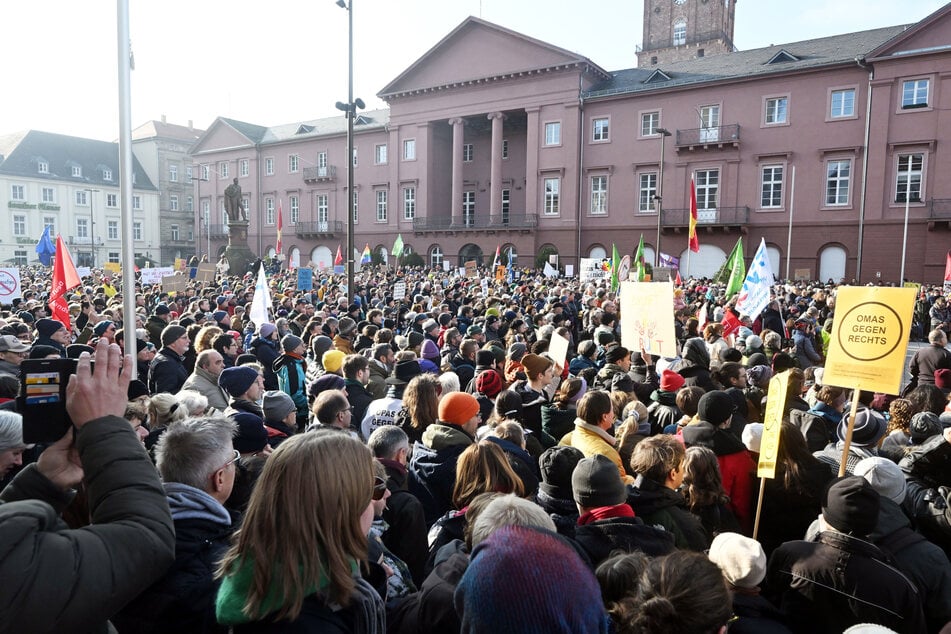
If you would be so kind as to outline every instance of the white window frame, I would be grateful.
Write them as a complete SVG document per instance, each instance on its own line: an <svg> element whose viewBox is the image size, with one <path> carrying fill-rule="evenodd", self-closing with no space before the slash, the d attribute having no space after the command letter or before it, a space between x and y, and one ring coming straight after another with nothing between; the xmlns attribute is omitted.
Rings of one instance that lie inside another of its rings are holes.
<svg viewBox="0 0 951 634"><path fill-rule="evenodd" d="M268 176L274 175L274 161L273 157L265 157L264 161L265 169L265 175Z"/></svg>
<svg viewBox="0 0 951 634"><path fill-rule="evenodd" d="M143 231L142 233L143 226L141 221L134 221L133 224L133 240L137 242L143 242Z"/></svg>
<svg viewBox="0 0 951 634"><path fill-rule="evenodd" d="M470 143L463 143L463 162L472 162L474 154L474 144Z"/></svg>
<svg viewBox="0 0 951 634"><path fill-rule="evenodd" d="M107 240L119 240L119 220L107 220Z"/></svg>
<svg viewBox="0 0 951 634"><path fill-rule="evenodd" d="M903 80L900 101L900 108L903 110L928 108L930 104L930 78L923 77L909 79Z"/></svg>
<svg viewBox="0 0 951 634"><path fill-rule="evenodd" d="M81 239L85 239L89 238L89 219L85 217L76 217L76 237Z"/></svg>
<svg viewBox="0 0 951 634"><path fill-rule="evenodd" d="M444 255L439 245L433 245L430 249L430 264L431 268L438 268L442 267L442 262L444 258Z"/></svg>
<svg viewBox="0 0 951 634"><path fill-rule="evenodd" d="M673 24L672 31L672 46L682 46L686 44L687 36L687 22L683 19L679 19Z"/></svg>
<svg viewBox="0 0 951 634"><path fill-rule="evenodd" d="M560 177L547 177L542 180L543 204L543 216L558 216L560 213Z"/></svg>
<svg viewBox="0 0 951 634"><path fill-rule="evenodd" d="M16 201L26 201L25 186L21 184L11 184L11 200Z"/></svg>
<svg viewBox="0 0 951 634"><path fill-rule="evenodd" d="M299 170L299 155L295 154L289 154L288 157L288 173L297 173Z"/></svg>
<svg viewBox="0 0 951 634"><path fill-rule="evenodd" d="M638 175L638 213L653 213L656 211L655 198L657 190L657 186L658 172L654 171L642 172Z"/></svg>
<svg viewBox="0 0 951 634"><path fill-rule="evenodd" d="M71 175L74 177L82 177L82 166L78 165L72 165L71 168Z"/></svg>
<svg viewBox="0 0 951 634"><path fill-rule="evenodd" d="M506 161L509 157L509 139L502 139L502 159Z"/></svg>
<svg viewBox="0 0 951 634"><path fill-rule="evenodd" d="M784 204L784 188L785 166L781 164L770 164L761 166L760 173L761 177L760 208L773 210L783 208Z"/></svg>
<svg viewBox="0 0 951 634"><path fill-rule="evenodd" d="M138 211L142 210L142 200L141 195L133 194L132 199L132 209Z"/></svg>
<svg viewBox="0 0 951 634"><path fill-rule="evenodd" d="M825 183L823 195L823 207L832 208L848 207L851 202L851 186L853 162L852 158L830 158L825 160ZM836 173L832 174L833 165L837 169ZM843 167L847 173L842 174Z"/></svg>
<svg viewBox="0 0 951 634"><path fill-rule="evenodd" d="M600 117L592 118L592 143L605 143L610 141L610 117L604 116L606 117Z"/></svg>
<svg viewBox="0 0 951 634"><path fill-rule="evenodd" d="M275 225L275 203L273 197L265 197L265 225L270 226Z"/></svg>
<svg viewBox="0 0 951 634"><path fill-rule="evenodd" d="M185 211L188 212L194 212L194 200L193 196L189 195L190 196L186 196Z"/></svg>
<svg viewBox="0 0 951 634"><path fill-rule="evenodd" d="M169 210L175 212L179 211L179 199L178 195L170 195L169 200Z"/></svg>
<svg viewBox="0 0 951 634"><path fill-rule="evenodd" d="M718 209L720 176L720 170L717 168L710 168L695 171L695 181L697 200L697 209L714 211Z"/></svg>
<svg viewBox="0 0 951 634"><path fill-rule="evenodd" d="M925 156L924 152L908 152L900 154L896 157L896 163L895 194L894 201L903 205L905 202L905 198L909 177L911 185L911 196L910 204L923 204Z"/></svg>
<svg viewBox="0 0 951 634"><path fill-rule="evenodd" d="M476 192L473 190L467 190L463 192L463 200L462 207L463 215L462 219L464 226L471 227L475 225Z"/></svg>
<svg viewBox="0 0 951 634"><path fill-rule="evenodd" d="M376 190L376 222L383 223L387 222L388 212L387 205L388 207L388 191L384 189Z"/></svg>
<svg viewBox="0 0 951 634"><path fill-rule="evenodd" d="M250 163L249 159L241 159L239 162L239 177L248 177L250 173Z"/></svg>
<svg viewBox="0 0 951 634"><path fill-rule="evenodd" d="M206 181L210 180L210 165L206 164L202 164L200 167L201 177L202 180Z"/></svg>
<svg viewBox="0 0 951 634"><path fill-rule="evenodd" d="M415 161L417 156L416 149L416 138L411 138L409 139L404 139L402 143L402 160L407 161Z"/></svg>
<svg viewBox="0 0 951 634"><path fill-rule="evenodd" d="M549 121L544 123L544 146L549 147L559 146L562 144L561 129L561 121Z"/></svg>
<svg viewBox="0 0 951 634"><path fill-rule="evenodd" d="M106 193L106 207L113 208L118 208L118 195L114 193Z"/></svg>
<svg viewBox="0 0 951 634"><path fill-rule="evenodd" d="M75 204L78 206L89 206L88 197L88 193L84 190L76 190L75 193Z"/></svg>
<svg viewBox="0 0 951 634"><path fill-rule="evenodd" d="M43 219L43 224L44 229L49 226L49 234L52 238L56 235L56 216L44 216Z"/></svg>
<svg viewBox="0 0 951 634"><path fill-rule="evenodd" d="M607 215L608 211L608 174L596 174L590 176L589 180L590 196L590 202L589 213L592 215Z"/></svg>
<svg viewBox="0 0 951 634"><path fill-rule="evenodd" d="M168 165L169 181L172 182L178 182L178 168L176 164L171 163Z"/></svg>
<svg viewBox="0 0 951 634"><path fill-rule="evenodd" d="M49 174L49 165L47 161L41 161L43 160L37 162L37 167L38 173L43 174Z"/></svg>
<svg viewBox="0 0 951 634"><path fill-rule="evenodd" d="M414 220L416 215L416 186L403 187L403 216L404 220Z"/></svg>
<svg viewBox="0 0 951 634"><path fill-rule="evenodd" d="M103 169L102 176L103 180L106 181L112 181L113 179L113 174L111 169Z"/></svg>
<svg viewBox="0 0 951 634"><path fill-rule="evenodd" d="M290 224L295 225L299 222L300 210L300 201L299 196L295 195L291 195L289 198L290 216Z"/></svg>
<svg viewBox="0 0 951 634"><path fill-rule="evenodd" d="M193 169L191 164L185 166L185 177L187 182L192 182L193 180Z"/></svg>
<svg viewBox="0 0 951 634"><path fill-rule="evenodd" d="M382 144L375 144L374 156L376 165L386 165L388 161L388 147L386 143Z"/></svg>
<svg viewBox="0 0 951 634"><path fill-rule="evenodd" d="M789 124L789 99L788 95L777 95L764 97L764 112L763 125L769 127L787 125Z"/></svg>
<svg viewBox="0 0 951 634"><path fill-rule="evenodd" d="M27 216L24 214L12 214L12 229L14 237L23 237L27 236Z"/></svg>
<svg viewBox="0 0 951 634"><path fill-rule="evenodd" d="M116 251L109 251L108 254L108 262L113 263L120 263L120 252Z"/></svg>
<svg viewBox="0 0 951 634"><path fill-rule="evenodd" d="M51 204L56 204L56 189L52 187L41 187L41 202Z"/></svg>
<svg viewBox="0 0 951 634"><path fill-rule="evenodd" d="M170 224L170 239L173 241L180 241L180 226L177 224Z"/></svg>
<svg viewBox="0 0 951 634"><path fill-rule="evenodd" d="M329 196L326 194L316 194L316 203L317 219L318 223L327 223L329 216Z"/></svg>
<svg viewBox="0 0 951 634"><path fill-rule="evenodd" d="M661 112L658 110L654 110L640 113L640 137L653 138L659 135L657 129L661 127Z"/></svg>
<svg viewBox="0 0 951 634"><path fill-rule="evenodd" d="M829 101L829 120L852 119L856 118L857 94L856 88L852 87L838 88L830 90ZM839 103L837 107L837 95Z"/></svg>
<svg viewBox="0 0 951 634"><path fill-rule="evenodd" d="M503 225L509 224L511 207L511 191L508 187L501 190L501 217Z"/></svg>
<svg viewBox="0 0 951 634"><path fill-rule="evenodd" d="M218 163L218 173L221 178L229 178L229 161L222 161Z"/></svg>

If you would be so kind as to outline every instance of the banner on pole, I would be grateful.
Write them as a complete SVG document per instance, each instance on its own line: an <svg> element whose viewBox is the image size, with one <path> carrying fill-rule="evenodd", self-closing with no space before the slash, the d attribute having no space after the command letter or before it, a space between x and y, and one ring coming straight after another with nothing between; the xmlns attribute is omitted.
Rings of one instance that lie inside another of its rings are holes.
<svg viewBox="0 0 951 634"><path fill-rule="evenodd" d="M670 358L677 357L677 342L675 334L673 305L674 301L673 286L669 283L641 283L624 281L620 286L621 314L625 316L621 323L621 344L636 354L643 350L649 353Z"/></svg>
<svg viewBox="0 0 951 634"><path fill-rule="evenodd" d="M769 394L775 396L768 399L763 418L763 432L761 440L757 477L774 479L780 439L780 434L789 382L789 370L773 376L769 383Z"/></svg>

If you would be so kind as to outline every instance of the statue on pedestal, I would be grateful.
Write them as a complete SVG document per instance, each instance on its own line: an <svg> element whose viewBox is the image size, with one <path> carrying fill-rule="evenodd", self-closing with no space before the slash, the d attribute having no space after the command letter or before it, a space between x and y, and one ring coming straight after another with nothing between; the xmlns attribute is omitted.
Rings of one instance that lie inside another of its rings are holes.
<svg viewBox="0 0 951 634"><path fill-rule="evenodd" d="M232 184L225 189L225 210L228 216L229 222L234 221L240 221L244 222L248 220L245 212L246 210L243 203L242 189L238 182L238 178L235 177Z"/></svg>

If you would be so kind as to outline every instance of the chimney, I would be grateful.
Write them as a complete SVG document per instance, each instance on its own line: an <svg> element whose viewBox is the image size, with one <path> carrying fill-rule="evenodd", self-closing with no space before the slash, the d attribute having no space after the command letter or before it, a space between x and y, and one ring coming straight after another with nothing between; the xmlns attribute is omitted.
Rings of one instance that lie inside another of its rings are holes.
<svg viewBox="0 0 951 634"><path fill-rule="evenodd" d="M162 124L166 124L166 115L164 114L162 115L161 116L161 122Z"/></svg>

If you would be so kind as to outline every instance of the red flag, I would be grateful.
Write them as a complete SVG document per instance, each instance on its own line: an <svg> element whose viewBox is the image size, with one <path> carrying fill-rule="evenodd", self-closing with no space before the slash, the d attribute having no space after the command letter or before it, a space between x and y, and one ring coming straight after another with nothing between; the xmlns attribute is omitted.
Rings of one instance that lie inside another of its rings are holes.
<svg viewBox="0 0 951 634"><path fill-rule="evenodd" d="M282 203L279 198L278 210L277 227L277 231L276 254L282 254L282 230L283 226L282 215Z"/></svg>
<svg viewBox="0 0 951 634"><path fill-rule="evenodd" d="M675 278L675 282L676 286L682 286L683 284L681 276L679 270L678 270Z"/></svg>
<svg viewBox="0 0 951 634"><path fill-rule="evenodd" d="M944 275L944 282L951 282L951 250L947 254L945 274Z"/></svg>
<svg viewBox="0 0 951 634"><path fill-rule="evenodd" d="M724 313L724 316L721 322L723 326L723 337L725 338L738 331L742 324L737 317L731 310L727 309Z"/></svg>
<svg viewBox="0 0 951 634"><path fill-rule="evenodd" d="M500 244L497 244L497 248L495 254L493 262L493 268L499 267L500 263Z"/></svg>
<svg viewBox="0 0 951 634"><path fill-rule="evenodd" d="M696 228L698 216L697 209L696 189L694 179L691 177L690 190L690 207L689 230L689 249L694 252L699 252L699 242Z"/></svg>
<svg viewBox="0 0 951 634"><path fill-rule="evenodd" d="M81 282L71 257L63 240L62 236L57 236L56 249L49 303L51 316L62 323L68 330L71 326L68 305L65 296L68 291L80 285Z"/></svg>
<svg viewBox="0 0 951 634"><path fill-rule="evenodd" d="M339 243L334 262L335 265L339 265L343 263L343 259L341 250L341 246Z"/></svg>

